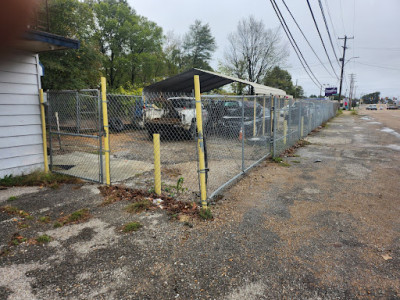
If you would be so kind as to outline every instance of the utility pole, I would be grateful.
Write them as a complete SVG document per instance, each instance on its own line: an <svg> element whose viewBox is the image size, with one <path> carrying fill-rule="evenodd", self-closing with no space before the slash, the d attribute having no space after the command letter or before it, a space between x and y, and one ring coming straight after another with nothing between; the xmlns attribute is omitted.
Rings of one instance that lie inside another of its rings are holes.
<svg viewBox="0 0 400 300"><path fill-rule="evenodd" d="M342 62L341 71L340 81L339 96L339 104L341 100L342 87L343 79L344 68L345 60L345 54L347 47L346 48L347 40L348 39L354 39L354 37L352 37L350 38L345 35L345 37L343 38L338 38L340 39L344 39L343 53L343 57L338 60Z"/></svg>

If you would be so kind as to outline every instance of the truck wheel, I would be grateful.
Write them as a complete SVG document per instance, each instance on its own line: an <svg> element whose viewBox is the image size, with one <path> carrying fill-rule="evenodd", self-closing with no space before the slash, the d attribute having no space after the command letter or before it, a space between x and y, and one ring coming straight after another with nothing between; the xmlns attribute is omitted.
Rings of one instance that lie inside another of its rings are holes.
<svg viewBox="0 0 400 300"><path fill-rule="evenodd" d="M196 122L192 122L190 129L188 131L188 138L191 140L195 140L197 135L197 129Z"/></svg>
<svg viewBox="0 0 400 300"><path fill-rule="evenodd" d="M118 118L111 118L109 124L110 122L110 129L116 132L120 132L124 129L124 125L122 121Z"/></svg>

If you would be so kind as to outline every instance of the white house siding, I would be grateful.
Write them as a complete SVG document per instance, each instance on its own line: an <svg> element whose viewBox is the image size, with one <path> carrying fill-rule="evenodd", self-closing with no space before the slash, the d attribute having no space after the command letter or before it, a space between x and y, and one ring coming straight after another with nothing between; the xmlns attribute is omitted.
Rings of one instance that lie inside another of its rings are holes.
<svg viewBox="0 0 400 300"><path fill-rule="evenodd" d="M21 53L5 60L0 61L0 179L6 175L18 175L25 174L37 169L43 169L43 159L42 136L40 112L39 100L40 78L38 74L38 55L27 53Z"/></svg>

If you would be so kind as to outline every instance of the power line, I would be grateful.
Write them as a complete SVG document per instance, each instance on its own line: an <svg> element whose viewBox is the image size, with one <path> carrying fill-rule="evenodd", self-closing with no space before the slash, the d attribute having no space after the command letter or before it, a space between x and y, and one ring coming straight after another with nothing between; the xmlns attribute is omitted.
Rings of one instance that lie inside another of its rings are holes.
<svg viewBox="0 0 400 300"><path fill-rule="evenodd" d="M338 36L335 30L335 26L334 26L330 12L330 8L329 7L328 2L329 1L325 0L325 4L327 9L328 14L331 26L335 37ZM340 46L337 40L336 39L336 44L338 47L340 51Z"/></svg>
<svg viewBox="0 0 400 300"><path fill-rule="evenodd" d="M355 63L368 66L384 69L393 70L400 71L400 68L395 68L383 66L376 65L364 63L358 62Z"/></svg>
<svg viewBox="0 0 400 300"><path fill-rule="evenodd" d="M286 3L285 0L282 0L282 1L289 13L293 20L303 36L306 41L317 58L321 64L325 69L328 73L328 74L332 76L330 72L325 66L324 64L319 57L312 46L311 45L309 41L305 35L303 31L300 27L293 15Z"/></svg>
<svg viewBox="0 0 400 300"><path fill-rule="evenodd" d="M318 88L322 85L321 84L313 73L297 45L283 17L275 1L276 0L270 0L272 6L289 40L295 52L303 67L307 74L313 82ZM308 65L307 66L310 71L310 74L307 69L304 64ZM303 58L304 62L302 61L301 57ZM310 75L311 72L312 76ZM312 77L313 75L314 79Z"/></svg>
<svg viewBox="0 0 400 300"><path fill-rule="evenodd" d="M319 2L320 9L322 14L325 25L328 35L331 46L335 57L338 64L339 64L338 58L334 47L333 44L331 36L326 19L324 11L321 0L318 0Z"/></svg>
<svg viewBox="0 0 400 300"><path fill-rule="evenodd" d="M335 71L332 64L328 53L324 42L321 35L319 28L317 23L313 12L310 4L309 0L307 0L307 3L311 14L316 28L321 41L324 49L329 61L333 71L337 78L338 78L338 76Z"/></svg>

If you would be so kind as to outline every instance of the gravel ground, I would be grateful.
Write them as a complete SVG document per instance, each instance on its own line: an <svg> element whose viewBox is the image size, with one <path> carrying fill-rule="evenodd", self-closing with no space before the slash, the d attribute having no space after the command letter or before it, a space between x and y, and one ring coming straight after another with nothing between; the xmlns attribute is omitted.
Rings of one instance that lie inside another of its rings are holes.
<svg viewBox="0 0 400 300"><path fill-rule="evenodd" d="M285 158L290 167L270 162L263 163L227 192L212 209L214 218L211 222L183 217L179 222L159 209L132 215L124 211L128 201L119 201L107 206L100 205L103 200L96 185L89 184L82 186L66 185L57 190L46 189L32 194L23 195L6 203L30 213L32 217L23 219L0 212L0 246L3 254L0 258L0 299L300 299L338 299L373 298L400 299L400 257L399 184L400 168L399 137L391 132L381 130L386 127L400 133L390 122L383 124L361 110L358 116L347 114L335 118L324 128L308 137L311 144L298 150L294 156ZM92 216L85 222L54 228L53 224L58 219L82 208L87 208ZM133 220L144 224L140 230L132 233L122 233L121 226ZM36 244L32 239L43 234L51 236L51 243ZM10 245L17 233L28 240L17 245ZM47 223L38 222L40 216L48 216L51 221Z"/></svg>

